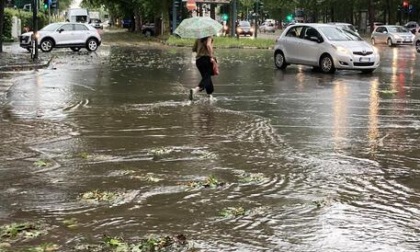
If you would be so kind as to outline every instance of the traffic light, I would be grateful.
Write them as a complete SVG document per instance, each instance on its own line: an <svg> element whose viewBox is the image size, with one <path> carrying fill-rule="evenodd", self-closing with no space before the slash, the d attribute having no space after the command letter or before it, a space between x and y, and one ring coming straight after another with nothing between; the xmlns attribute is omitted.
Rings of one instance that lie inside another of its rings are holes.
<svg viewBox="0 0 420 252"><path fill-rule="evenodd" d="M225 12L225 14L222 14L222 19L223 21L227 21L228 20L228 16Z"/></svg>
<svg viewBox="0 0 420 252"><path fill-rule="evenodd" d="M409 5L409 2L407 1L403 1L403 8L407 9Z"/></svg>
<svg viewBox="0 0 420 252"><path fill-rule="evenodd" d="M49 0L43 0L43 9L46 10L48 9L49 5Z"/></svg>
<svg viewBox="0 0 420 252"><path fill-rule="evenodd" d="M291 14L287 15L286 19L288 22L292 21L293 17L293 16L294 15Z"/></svg>

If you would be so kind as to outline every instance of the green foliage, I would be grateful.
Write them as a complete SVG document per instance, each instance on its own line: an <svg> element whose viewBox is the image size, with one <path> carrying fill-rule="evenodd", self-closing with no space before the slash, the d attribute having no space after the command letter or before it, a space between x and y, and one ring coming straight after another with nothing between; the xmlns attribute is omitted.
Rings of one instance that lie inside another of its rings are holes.
<svg viewBox="0 0 420 252"><path fill-rule="evenodd" d="M263 38L250 39L240 38L240 39L229 37L215 37L214 42L214 48L250 48L265 49L269 49L273 47L276 42L272 39L261 39ZM193 46L195 39L184 39L172 36L165 42L169 45L174 46Z"/></svg>
<svg viewBox="0 0 420 252"><path fill-rule="evenodd" d="M18 9L6 8L5 11L5 18L3 34L6 36L4 37L11 37L12 21L12 17L15 16L19 18L21 20L22 28L22 29L25 27L29 27L32 31L33 25L33 14L32 12L22 11ZM38 29L42 28L43 27L48 24L48 17L42 13L40 12L39 11L37 18L38 16ZM9 34L9 36L7 36L4 34Z"/></svg>

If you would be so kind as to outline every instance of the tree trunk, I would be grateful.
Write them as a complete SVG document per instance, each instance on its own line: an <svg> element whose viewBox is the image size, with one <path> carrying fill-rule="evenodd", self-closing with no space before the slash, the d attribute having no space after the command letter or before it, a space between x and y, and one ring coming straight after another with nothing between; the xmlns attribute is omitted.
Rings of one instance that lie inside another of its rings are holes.
<svg viewBox="0 0 420 252"><path fill-rule="evenodd" d="M169 10L171 6L172 0L162 0L162 9L160 10L163 10L161 14L162 27L160 28L162 29L160 35L170 35L170 19Z"/></svg>
<svg viewBox="0 0 420 252"><path fill-rule="evenodd" d="M4 16L5 0L0 0L0 53L3 52L3 32Z"/></svg>

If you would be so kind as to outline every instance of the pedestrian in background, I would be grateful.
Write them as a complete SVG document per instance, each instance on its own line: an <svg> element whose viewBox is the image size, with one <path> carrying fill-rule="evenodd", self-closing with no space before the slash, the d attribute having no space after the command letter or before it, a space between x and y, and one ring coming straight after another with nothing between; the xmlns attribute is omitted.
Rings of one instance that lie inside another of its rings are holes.
<svg viewBox="0 0 420 252"><path fill-rule="evenodd" d="M191 101L196 93L205 89L210 99L213 99L212 94L214 89L211 76L213 75L213 65L214 57L213 40L212 36L196 39L192 51L196 53L196 65L200 73L202 78L197 87L190 89L189 98Z"/></svg>

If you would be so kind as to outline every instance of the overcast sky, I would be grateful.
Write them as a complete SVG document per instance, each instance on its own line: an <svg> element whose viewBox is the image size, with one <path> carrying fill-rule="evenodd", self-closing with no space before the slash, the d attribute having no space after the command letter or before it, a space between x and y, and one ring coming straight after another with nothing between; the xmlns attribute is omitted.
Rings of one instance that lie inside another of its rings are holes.
<svg viewBox="0 0 420 252"><path fill-rule="evenodd" d="M82 0L73 0L72 5L71 3L71 8L76 8L80 7L80 2L81 4Z"/></svg>

